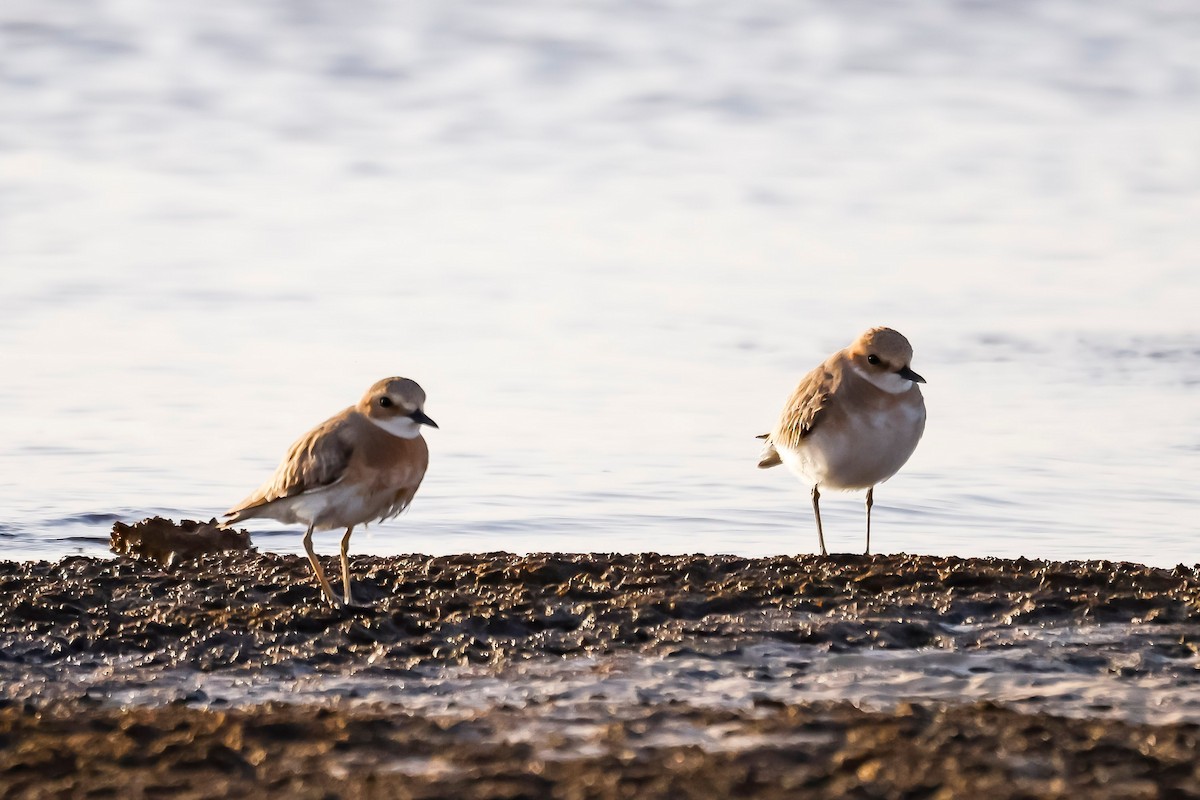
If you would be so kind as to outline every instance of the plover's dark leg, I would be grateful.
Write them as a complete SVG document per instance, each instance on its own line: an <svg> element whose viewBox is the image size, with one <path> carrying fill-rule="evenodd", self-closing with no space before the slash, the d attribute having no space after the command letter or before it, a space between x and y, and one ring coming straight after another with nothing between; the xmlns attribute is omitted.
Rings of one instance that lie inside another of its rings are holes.
<svg viewBox="0 0 1200 800"><path fill-rule="evenodd" d="M818 532L821 555L825 556L828 555L824 541L822 525L819 509L819 500L820 496L818 484L814 484L812 491L812 501Z"/></svg>
<svg viewBox="0 0 1200 800"><path fill-rule="evenodd" d="M335 606L339 605L339 601L335 595L328 581L325 576L322 568L312 546L313 525L311 523L303 540L309 559L318 580L325 595L331 604Z"/></svg>
<svg viewBox="0 0 1200 800"><path fill-rule="evenodd" d="M866 548L865 555L870 555L871 510L873 505L873 486L868 488L866 495Z"/></svg>
<svg viewBox="0 0 1200 800"><path fill-rule="evenodd" d="M348 607L357 605L353 599L351 588L351 581L348 560L348 547L351 536L353 530L353 526L349 526L341 540L340 550L345 603Z"/></svg>

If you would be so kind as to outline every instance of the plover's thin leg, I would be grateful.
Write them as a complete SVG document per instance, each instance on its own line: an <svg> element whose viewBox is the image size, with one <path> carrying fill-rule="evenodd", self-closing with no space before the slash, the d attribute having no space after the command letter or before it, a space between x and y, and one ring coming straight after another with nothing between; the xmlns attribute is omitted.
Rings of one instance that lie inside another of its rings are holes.
<svg viewBox="0 0 1200 800"><path fill-rule="evenodd" d="M348 560L348 546L354 526L349 526L346 531L341 541L340 550L345 603L348 607L357 605L353 600L351 588L351 581Z"/></svg>
<svg viewBox="0 0 1200 800"><path fill-rule="evenodd" d="M812 501L818 532L821 555L826 556L828 555L824 541L822 525L819 509L819 501L820 495L818 485L814 484L812 491Z"/></svg>
<svg viewBox="0 0 1200 800"><path fill-rule="evenodd" d="M312 546L312 540L313 526L311 523L303 540L309 559L317 578L326 597L332 605L337 606L339 602L325 576L321 566Z"/></svg>
<svg viewBox="0 0 1200 800"><path fill-rule="evenodd" d="M866 548L865 555L870 555L871 510L873 505L873 486L868 488L866 496Z"/></svg>

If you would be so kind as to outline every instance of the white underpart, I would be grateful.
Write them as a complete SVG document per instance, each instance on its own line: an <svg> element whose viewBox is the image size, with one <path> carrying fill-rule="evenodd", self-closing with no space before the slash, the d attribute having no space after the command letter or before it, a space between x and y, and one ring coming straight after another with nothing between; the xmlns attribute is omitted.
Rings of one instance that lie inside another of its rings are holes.
<svg viewBox="0 0 1200 800"><path fill-rule="evenodd" d="M823 483L828 472L826 459L821 449L809 446L804 446L794 449L777 444L777 450L786 468L808 485Z"/></svg>
<svg viewBox="0 0 1200 800"><path fill-rule="evenodd" d="M899 394L909 390L914 385L912 381L894 372L888 372L880 374L869 374L856 365L851 365L854 372L880 389L891 394Z"/></svg>
<svg viewBox="0 0 1200 800"><path fill-rule="evenodd" d="M379 420L372 417L367 417L370 421L390 434L405 439L413 439L420 435L420 424L408 417L397 417L387 420Z"/></svg>
<svg viewBox="0 0 1200 800"><path fill-rule="evenodd" d="M886 401L883 408L850 410L846 417L819 425L793 448L775 444L785 466L809 485L818 484L823 489L864 489L887 480L903 466L916 447L924 427L925 409L918 395ZM910 389L913 382L894 374L869 376L855 370L874 385L894 395L901 394L894 388L900 384Z"/></svg>
<svg viewBox="0 0 1200 800"><path fill-rule="evenodd" d="M326 520L315 526L314 530L326 530L346 527L345 520L364 520L360 524L372 521L366 518L373 509L369 498L359 486L338 481L332 484L308 491L273 503L276 513L269 515L283 522L310 524L319 519Z"/></svg>
<svg viewBox="0 0 1200 800"><path fill-rule="evenodd" d="M901 407L899 414L903 421L898 424L907 426L921 424L925 418L926 414L923 403L920 405L906 405ZM895 417L891 421L896 422Z"/></svg>

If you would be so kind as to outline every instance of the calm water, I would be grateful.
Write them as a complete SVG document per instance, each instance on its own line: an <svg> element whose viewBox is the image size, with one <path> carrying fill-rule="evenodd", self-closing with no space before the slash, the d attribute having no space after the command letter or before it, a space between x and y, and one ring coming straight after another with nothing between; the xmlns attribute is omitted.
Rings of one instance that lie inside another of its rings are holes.
<svg viewBox="0 0 1200 800"><path fill-rule="evenodd" d="M354 536L357 553L562 550L809 552L817 545L805 490L784 471L755 470L758 442L798 377L870 324L892 324L912 339L930 410L926 438L905 470L877 490L875 543L881 551L1134 560L1163 565L1200 560L1197 491L1200 413L1200 15L1195 3L937 1L915 9L854 2L509 2L287 3L11 2L0 5L0 545L11 559L106 553L110 522L153 513L207 519L261 483L297 434L354 401L374 379L398 373L419 380L430 395L432 470L408 515ZM823 507L831 550L862 547L862 496L827 494ZM300 535L268 521L254 529L261 548L298 552Z"/></svg>

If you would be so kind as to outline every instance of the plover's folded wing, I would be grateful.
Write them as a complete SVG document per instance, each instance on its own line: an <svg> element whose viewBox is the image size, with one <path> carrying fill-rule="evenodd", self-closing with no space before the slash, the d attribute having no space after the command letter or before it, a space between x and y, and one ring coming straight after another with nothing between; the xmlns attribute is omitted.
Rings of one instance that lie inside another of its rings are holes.
<svg viewBox="0 0 1200 800"><path fill-rule="evenodd" d="M347 421L345 415L339 415L308 432L293 444L271 478L254 493L226 513L226 516L234 516L249 509L265 505L273 501L332 486L344 477L353 452L353 446L342 434Z"/></svg>
<svg viewBox="0 0 1200 800"><path fill-rule="evenodd" d="M822 365L809 373L802 379L788 401L769 440L777 447L797 448L806 437L819 425L832 397L835 379L833 372L827 369L827 365Z"/></svg>

